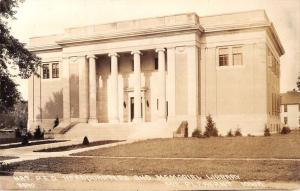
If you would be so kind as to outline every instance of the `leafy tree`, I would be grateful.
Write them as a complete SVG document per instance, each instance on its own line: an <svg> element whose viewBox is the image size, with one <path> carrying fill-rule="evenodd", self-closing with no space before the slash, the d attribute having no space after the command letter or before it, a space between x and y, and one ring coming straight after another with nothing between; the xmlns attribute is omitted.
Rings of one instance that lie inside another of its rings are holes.
<svg viewBox="0 0 300 191"><path fill-rule="evenodd" d="M208 115L206 118L207 122L206 123L205 129L204 136L208 137L212 136L216 136L214 137L218 136L218 131L216 127L215 128L215 123L212 118L211 115Z"/></svg>
<svg viewBox="0 0 300 191"><path fill-rule="evenodd" d="M35 72L40 64L40 59L25 48L25 44L21 43L18 39L14 38L10 33L10 29L8 26L8 22L15 18L16 10L19 4L23 2L23 0L0 0L0 111L5 112L11 109L18 100L20 100L20 94L17 89L17 85L12 79L12 77L20 77L24 79L30 77L32 73L39 75ZM11 74L11 70L15 68L18 69L18 74L16 75Z"/></svg>
<svg viewBox="0 0 300 191"><path fill-rule="evenodd" d="M298 78L297 85L299 92L300 90L300 76Z"/></svg>

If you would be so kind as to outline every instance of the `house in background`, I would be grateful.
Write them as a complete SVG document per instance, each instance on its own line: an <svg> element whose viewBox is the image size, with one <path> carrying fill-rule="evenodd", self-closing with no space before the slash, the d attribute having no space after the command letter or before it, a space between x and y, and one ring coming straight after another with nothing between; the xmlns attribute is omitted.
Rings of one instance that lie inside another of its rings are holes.
<svg viewBox="0 0 300 191"><path fill-rule="evenodd" d="M289 91L285 93L281 94L281 120L284 125L286 125L292 129L296 129L300 128L300 92L299 92L294 89L293 91Z"/></svg>

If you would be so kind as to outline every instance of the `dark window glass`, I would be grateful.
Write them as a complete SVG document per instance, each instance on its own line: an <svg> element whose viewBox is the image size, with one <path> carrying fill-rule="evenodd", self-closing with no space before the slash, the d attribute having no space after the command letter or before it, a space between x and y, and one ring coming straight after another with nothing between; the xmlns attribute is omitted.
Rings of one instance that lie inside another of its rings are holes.
<svg viewBox="0 0 300 191"><path fill-rule="evenodd" d="M155 70L158 70L158 58L155 58L154 66Z"/></svg>
<svg viewBox="0 0 300 191"><path fill-rule="evenodd" d="M57 63L53 63L52 66L52 78L59 78L59 64Z"/></svg>
<svg viewBox="0 0 300 191"><path fill-rule="evenodd" d="M49 74L49 64L43 64L42 67L43 75L43 79L49 79L50 75Z"/></svg>
<svg viewBox="0 0 300 191"><path fill-rule="evenodd" d="M284 108L284 112L287 112L287 105L285 103Z"/></svg>

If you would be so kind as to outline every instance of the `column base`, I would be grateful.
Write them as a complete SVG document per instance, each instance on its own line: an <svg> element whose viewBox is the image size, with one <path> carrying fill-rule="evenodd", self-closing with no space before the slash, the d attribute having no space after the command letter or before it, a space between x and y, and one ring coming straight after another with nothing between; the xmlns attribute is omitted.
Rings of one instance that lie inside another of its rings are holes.
<svg viewBox="0 0 300 191"><path fill-rule="evenodd" d="M119 123L120 122L119 119L110 119L109 122L112 123Z"/></svg>
<svg viewBox="0 0 300 191"><path fill-rule="evenodd" d="M88 123L98 123L98 120L96 119L88 119Z"/></svg>
<svg viewBox="0 0 300 191"><path fill-rule="evenodd" d="M135 123L141 123L142 122L142 118L134 118L133 121Z"/></svg>

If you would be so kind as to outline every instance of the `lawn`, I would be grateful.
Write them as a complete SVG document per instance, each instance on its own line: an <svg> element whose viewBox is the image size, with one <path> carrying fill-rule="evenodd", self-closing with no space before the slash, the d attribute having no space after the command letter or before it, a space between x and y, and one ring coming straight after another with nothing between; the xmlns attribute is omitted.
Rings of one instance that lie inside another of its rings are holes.
<svg viewBox="0 0 300 191"><path fill-rule="evenodd" d="M51 172L62 173L92 173L112 175L171 175L182 174L203 176L217 174L225 175L232 174L239 175L242 180L294 181L300 181L300 160L259 160L259 158L300 158L300 132L292 132L291 134L285 135L273 135L270 137L224 137L200 139L194 138L158 139L148 140L106 148L97 149L76 154L78 157L62 157L44 158L30 161L26 161L13 164L12 168L16 171ZM189 159L193 157L218 158L213 160ZM229 158L257 158L257 160L243 160L239 159L233 160ZM146 158L104 158L102 157L144 157ZM182 159L174 159L177 157Z"/></svg>
<svg viewBox="0 0 300 191"><path fill-rule="evenodd" d="M230 158L300 158L300 131L293 131L292 133L285 135L276 134L269 137L221 137L200 139L198 138L186 138L164 139L156 139L141 141L129 144L121 145L78 153L73 155L84 156L124 156L147 157L185 157L190 158L195 157Z"/></svg>
<svg viewBox="0 0 300 191"><path fill-rule="evenodd" d="M258 180L281 181L300 181L300 161L230 161L232 160L224 161L183 160L173 159L169 160L159 159L103 159L96 157L91 158L85 157L57 157L55 158L44 158L32 161L25 161L20 163L14 164L13 170L17 171L36 172L70 173L75 173L79 174L86 173L93 173L109 175L175 175L179 174L188 175L197 175L203 177L206 175L220 174L224 175L231 174L239 175L242 180Z"/></svg>

